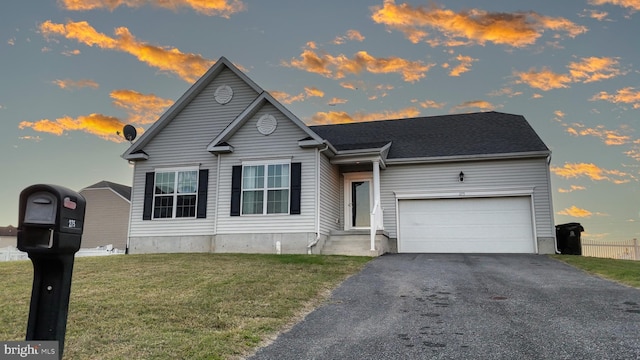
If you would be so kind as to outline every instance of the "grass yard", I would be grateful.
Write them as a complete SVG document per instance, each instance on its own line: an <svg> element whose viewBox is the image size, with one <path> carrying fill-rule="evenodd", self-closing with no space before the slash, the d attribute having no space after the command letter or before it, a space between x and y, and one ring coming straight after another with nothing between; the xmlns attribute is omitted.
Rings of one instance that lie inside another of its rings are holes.
<svg viewBox="0 0 640 360"><path fill-rule="evenodd" d="M633 287L640 288L640 261L611 259L588 257L568 255L553 255L554 258L573 266L599 276Z"/></svg>
<svg viewBox="0 0 640 360"><path fill-rule="evenodd" d="M359 271L370 258L356 257L299 255L183 254L158 254L76 258L75 262L64 352L65 359L227 359L242 356L287 325L303 312L320 303L334 287L350 275ZM0 299L0 340L24 340L26 330L33 277L33 268L30 261L0 263L1 292Z"/></svg>

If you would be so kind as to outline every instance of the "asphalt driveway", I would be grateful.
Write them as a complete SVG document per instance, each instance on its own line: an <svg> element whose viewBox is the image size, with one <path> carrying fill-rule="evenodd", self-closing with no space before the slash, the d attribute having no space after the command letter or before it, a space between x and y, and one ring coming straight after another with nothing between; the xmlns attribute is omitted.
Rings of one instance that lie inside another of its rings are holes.
<svg viewBox="0 0 640 360"><path fill-rule="evenodd" d="M362 272L350 278L335 290L328 302L313 312L287 332L282 334L271 344L259 350L251 359L517 359L640 359L640 291L592 276L545 256L533 255L459 255L437 254L396 254L382 256L371 261Z"/></svg>

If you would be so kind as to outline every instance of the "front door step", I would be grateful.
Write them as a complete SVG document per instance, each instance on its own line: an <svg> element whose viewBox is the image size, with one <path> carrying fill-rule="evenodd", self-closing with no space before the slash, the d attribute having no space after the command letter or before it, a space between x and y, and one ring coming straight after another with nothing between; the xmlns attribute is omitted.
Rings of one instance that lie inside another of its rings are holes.
<svg viewBox="0 0 640 360"><path fill-rule="evenodd" d="M376 236L375 252L370 250L370 232L367 230L352 230L350 231L332 231L331 234L321 250L321 254L330 255L372 256L378 256L383 254L388 247L388 236L380 230Z"/></svg>

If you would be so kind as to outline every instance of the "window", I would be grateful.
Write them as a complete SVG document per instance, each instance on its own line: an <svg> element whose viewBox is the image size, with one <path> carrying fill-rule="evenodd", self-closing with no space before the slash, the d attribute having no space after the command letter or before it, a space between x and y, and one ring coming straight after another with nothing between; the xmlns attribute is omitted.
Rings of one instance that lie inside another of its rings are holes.
<svg viewBox="0 0 640 360"><path fill-rule="evenodd" d="M155 184L153 198L153 219L170 218L196 218L198 186L198 170L193 169L183 170L159 171L155 173Z"/></svg>
<svg viewBox="0 0 640 360"><path fill-rule="evenodd" d="M274 163L272 164L244 165L242 169L242 190L241 211L242 215L259 214L289 214L290 174L290 164Z"/></svg>

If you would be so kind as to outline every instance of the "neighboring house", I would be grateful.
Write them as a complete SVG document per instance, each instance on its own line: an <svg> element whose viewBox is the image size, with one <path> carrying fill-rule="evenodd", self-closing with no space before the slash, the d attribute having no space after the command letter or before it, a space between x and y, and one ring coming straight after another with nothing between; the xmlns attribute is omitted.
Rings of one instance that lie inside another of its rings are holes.
<svg viewBox="0 0 640 360"><path fill-rule="evenodd" d="M307 126L224 57L203 76L123 154L123 158L135 164L129 237L130 253L182 252L310 253L379 255L385 252L483 253L555 253L555 243L549 167L550 151L522 116L492 112L319 126Z"/></svg>
<svg viewBox="0 0 640 360"><path fill-rule="evenodd" d="M11 247L17 247L17 228L10 225L6 227L0 227L0 248Z"/></svg>
<svg viewBox="0 0 640 360"><path fill-rule="evenodd" d="M85 219L81 244L81 248L93 248L111 245L116 249L125 250L127 246L128 229L131 203L131 187L107 181L102 181L85 188L79 192L86 200Z"/></svg>

